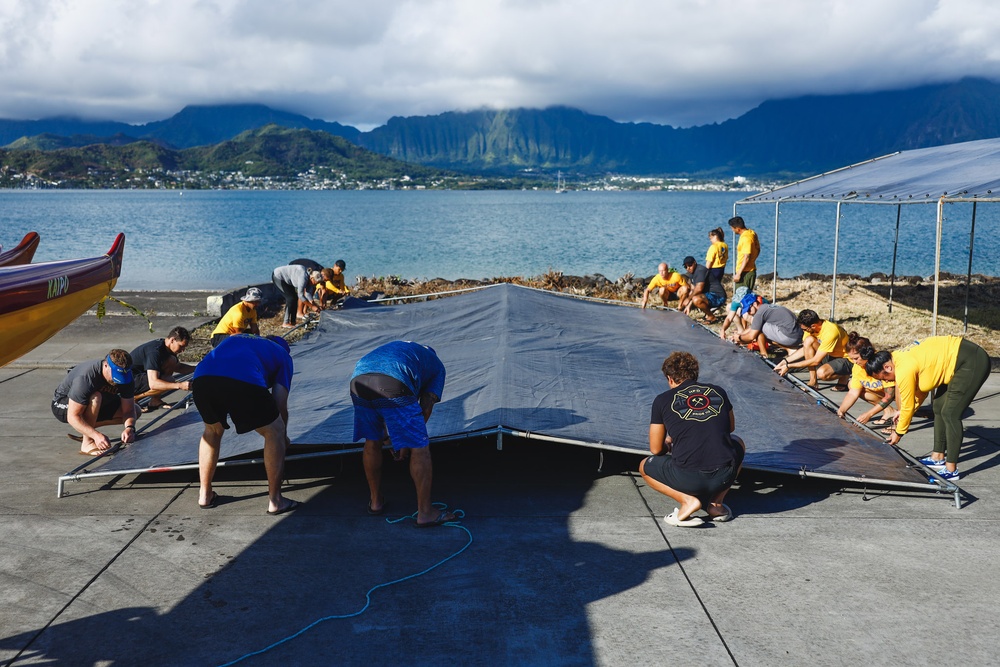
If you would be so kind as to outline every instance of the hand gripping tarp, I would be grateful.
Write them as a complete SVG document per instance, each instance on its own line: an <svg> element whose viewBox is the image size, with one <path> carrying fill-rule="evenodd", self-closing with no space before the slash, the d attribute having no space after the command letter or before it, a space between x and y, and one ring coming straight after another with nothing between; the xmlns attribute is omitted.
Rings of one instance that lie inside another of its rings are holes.
<svg viewBox="0 0 1000 667"><path fill-rule="evenodd" d="M506 433L611 450L647 453L651 401L668 387L660 369L664 358L675 350L689 351L699 359L702 380L725 387L735 407L736 431L748 444L745 467L797 474L818 474L864 481L927 485L927 478L908 467L899 454L870 433L839 418L815 399L776 375L756 354L736 347L677 312L640 309L503 284L460 295L423 302L324 312L317 329L291 347L295 370L289 401L289 435L293 445L352 445L353 413L348 384L356 360L377 346L393 340L412 340L434 347L448 371L443 400L434 410L428 426L432 439L456 439L474 435ZM196 462L202 425L196 410L157 425L101 467L102 472L165 468ZM238 436L231 428L222 439L222 458L240 457L262 449L262 438L254 432Z"/></svg>

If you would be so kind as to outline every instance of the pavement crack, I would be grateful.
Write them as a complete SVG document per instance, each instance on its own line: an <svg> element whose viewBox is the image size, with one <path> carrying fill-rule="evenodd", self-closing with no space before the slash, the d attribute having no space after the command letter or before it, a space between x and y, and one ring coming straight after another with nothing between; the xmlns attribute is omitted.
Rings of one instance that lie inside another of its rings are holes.
<svg viewBox="0 0 1000 667"><path fill-rule="evenodd" d="M738 662L727 643L713 617L697 590L686 570L681 559L674 549L664 531L662 523L653 511L645 497L641 492L636 473L629 472L628 475L632 482L635 489L657 527L665 543L673 556L678 567L687 582L689 587L702 609L705 615L734 665L738 666Z"/></svg>
<svg viewBox="0 0 1000 667"><path fill-rule="evenodd" d="M135 541L145 533L146 529L164 513L191 485L189 484L181 488L174 496L170 498L164 506L144 524L142 528L106 563L93 575L81 589L70 598L66 603L44 626L39 629L7 664L12 666L48 628L52 626L59 617L64 614L75 601L91 586L128 550Z"/></svg>

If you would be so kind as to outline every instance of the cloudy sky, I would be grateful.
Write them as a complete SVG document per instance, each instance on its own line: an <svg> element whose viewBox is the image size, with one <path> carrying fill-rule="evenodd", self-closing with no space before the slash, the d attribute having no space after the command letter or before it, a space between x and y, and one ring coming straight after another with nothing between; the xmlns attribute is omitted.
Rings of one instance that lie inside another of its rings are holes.
<svg viewBox="0 0 1000 667"><path fill-rule="evenodd" d="M390 118L478 108L572 106L621 121L647 121L687 127L738 116L766 99L901 88L978 76L1000 81L1000 1L983 0L0 0L0 118L32 119L60 115L141 123L168 117L189 104L253 102L370 130Z"/></svg>

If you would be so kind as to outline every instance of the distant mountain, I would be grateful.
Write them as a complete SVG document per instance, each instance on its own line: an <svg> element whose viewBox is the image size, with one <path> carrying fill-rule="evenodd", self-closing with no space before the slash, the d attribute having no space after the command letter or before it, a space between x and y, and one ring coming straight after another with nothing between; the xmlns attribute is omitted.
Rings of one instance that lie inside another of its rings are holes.
<svg viewBox="0 0 1000 667"><path fill-rule="evenodd" d="M75 138L71 145L80 146L80 138L93 139L92 143L113 143L116 137L132 137L134 141L146 140L177 149L216 144L232 138L245 131L260 128L269 124L275 124L285 127L318 130L356 142L361 132L355 128L338 123L312 119L296 114L271 109L263 105L243 104L239 105L189 106L168 119L140 125L109 122L93 122L67 118L58 118L30 121L0 119L0 146L15 147L12 142L41 135Z"/></svg>
<svg viewBox="0 0 1000 667"><path fill-rule="evenodd" d="M173 150L145 140L132 142L119 146L97 143L84 146L49 150L27 149L0 149L0 174L14 173L31 174L81 187L99 187L135 172L188 171L242 173L246 176L288 178L321 166L326 172L354 180L408 176L414 179L433 177L442 173L439 169L403 163L375 153L323 131L284 128L274 124L244 132L232 139L212 146Z"/></svg>
<svg viewBox="0 0 1000 667"><path fill-rule="evenodd" d="M117 145L140 140L175 148L210 147L269 124L322 132L344 138L374 152L406 162L451 170L508 174L524 170L565 170L587 176L610 172L638 175L683 175L709 177L760 176L789 179L828 170L896 151L1000 136L1000 85L983 79L965 79L956 83L868 94L805 97L765 102L741 117L721 123L682 129L648 123L622 123L567 107L457 112L421 117L396 117L370 132L256 105L190 106L168 119L137 126L115 123L91 123L63 118L44 121L0 121L0 145L43 150L85 146L85 142Z"/></svg>
<svg viewBox="0 0 1000 667"><path fill-rule="evenodd" d="M301 115L272 109L263 105L245 104L240 105L206 106L189 106L167 120L152 122L143 126L143 133L136 135L146 139L157 139L178 148L213 145L231 139L244 132L273 124L288 128L322 131L355 142L360 134L358 129L333 122L311 119Z"/></svg>
<svg viewBox="0 0 1000 667"><path fill-rule="evenodd" d="M234 138L215 145L190 148L180 152L185 169L205 171L243 172L248 175L289 177L317 166L321 166L345 173L354 178L381 176L426 176L441 170L408 164L375 153L325 131L287 128L272 124L259 129L245 131Z"/></svg>
<svg viewBox="0 0 1000 667"><path fill-rule="evenodd" d="M67 137L49 133L45 133L29 137L23 137L9 144L6 148L14 150L37 150L46 151L87 146L95 144L105 144L113 146L121 146L136 142L141 140L121 133L108 137L100 137L93 135L85 135L77 134Z"/></svg>
<svg viewBox="0 0 1000 667"><path fill-rule="evenodd" d="M860 95L816 96L766 102L739 118L718 124L679 129L661 125L622 123L562 107L540 110L484 110L425 117L392 118L386 125L362 134L358 142L374 151L411 162L464 170L568 169L590 174L611 171L622 173L721 176L746 175L798 176L824 171L901 150L1000 136L1000 85L981 79L966 79L954 84L927 86L908 90Z"/></svg>

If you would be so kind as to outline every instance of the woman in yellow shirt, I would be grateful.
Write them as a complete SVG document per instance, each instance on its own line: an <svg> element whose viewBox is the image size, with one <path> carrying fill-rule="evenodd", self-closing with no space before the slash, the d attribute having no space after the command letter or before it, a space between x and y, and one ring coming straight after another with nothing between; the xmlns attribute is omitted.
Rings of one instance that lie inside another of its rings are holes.
<svg viewBox="0 0 1000 667"><path fill-rule="evenodd" d="M981 347L958 336L935 336L894 352L882 351L875 354L866 364L866 373L880 380L895 382L899 420L887 443L895 445L907 431L914 413L930 392L936 389L933 402L934 422L934 443L932 455L922 458L921 463L935 468L942 477L949 480L959 480L957 465L963 437L962 413L971 403L989 376L991 366L989 356Z"/></svg>
<svg viewBox="0 0 1000 667"><path fill-rule="evenodd" d="M876 379L867 374L864 367L866 360L876 353L869 339L853 331L848 334L848 341L845 349L847 359L853 363L851 377L848 383L848 392L836 413L843 418L860 397L874 406L856 418L859 423L866 424L877 414L884 411L882 419L872 423L880 426L893 423L895 411L890 408L895 394L895 386L893 382Z"/></svg>
<svg viewBox="0 0 1000 667"><path fill-rule="evenodd" d="M711 244L707 252L705 264L711 274L717 279L719 283L722 283L724 272L728 262L729 247L724 241L724 230L720 227L709 231L709 239Z"/></svg>

